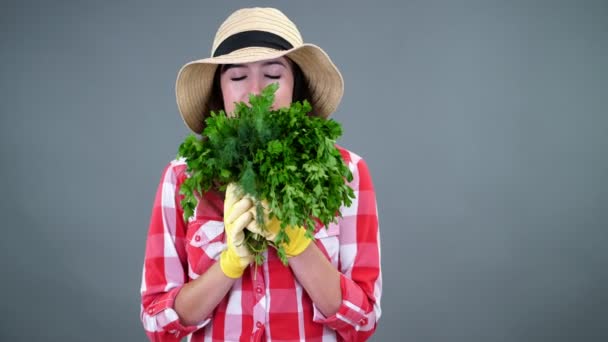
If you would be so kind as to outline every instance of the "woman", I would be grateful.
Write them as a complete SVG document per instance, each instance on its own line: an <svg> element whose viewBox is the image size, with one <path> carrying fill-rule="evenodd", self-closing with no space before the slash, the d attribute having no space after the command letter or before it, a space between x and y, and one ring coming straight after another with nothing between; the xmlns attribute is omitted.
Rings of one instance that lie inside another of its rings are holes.
<svg viewBox="0 0 608 342"><path fill-rule="evenodd" d="M200 198L193 217L186 223L182 218L180 186L187 177L184 160L174 160L165 169L156 195L147 242L143 273L141 318L148 337L155 341L178 341L188 334L191 341L217 341L274 340L345 341L366 340L374 333L380 314L381 280L379 235L375 194L366 164L359 156L343 148L339 148L354 177L351 183L357 197L349 208L343 208L340 222L316 230L314 242L305 237L303 228L288 229L290 243L284 246L288 256L288 266L284 266L272 247L266 252L264 265L251 267L253 256L242 244L245 228L260 234L272 241L279 224L269 225L269 230L262 231L255 224L253 204L247 197L240 196L232 184L224 194L210 190ZM287 107L294 101L306 98L311 102L314 115L326 118L337 108L343 93L343 81L340 73L323 50L311 44L304 44L296 26L279 10L268 8L240 9L228 17L218 30L212 47L212 57L187 63L180 69L176 84L177 103L184 122L193 132L203 132L204 116L211 110L224 109L230 116L237 102L247 102L249 93L257 94L269 83L279 83L273 108Z"/></svg>

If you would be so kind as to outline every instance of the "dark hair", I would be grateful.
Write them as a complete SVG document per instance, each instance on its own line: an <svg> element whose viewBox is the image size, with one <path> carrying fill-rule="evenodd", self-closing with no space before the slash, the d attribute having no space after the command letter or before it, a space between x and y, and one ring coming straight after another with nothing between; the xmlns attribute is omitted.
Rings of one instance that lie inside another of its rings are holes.
<svg viewBox="0 0 608 342"><path fill-rule="evenodd" d="M294 80L293 98L293 102L306 100L310 101L310 90L308 85L308 81L306 80L304 75L301 69L298 64L288 59L292 65Z"/></svg>
<svg viewBox="0 0 608 342"><path fill-rule="evenodd" d="M292 102L300 101L301 102L306 99L310 102L310 92L307 81L299 65L288 58L286 58L292 66L294 83L293 91ZM209 105L209 111L215 111L224 110L223 95L221 89L220 76L225 65L218 65L214 74L211 92L208 103Z"/></svg>
<svg viewBox="0 0 608 342"><path fill-rule="evenodd" d="M213 79L211 92L209 96L209 102L208 100L209 108L209 112L214 111L224 110L223 95L221 89L220 79L222 67L222 65L218 65L214 74L214 78Z"/></svg>

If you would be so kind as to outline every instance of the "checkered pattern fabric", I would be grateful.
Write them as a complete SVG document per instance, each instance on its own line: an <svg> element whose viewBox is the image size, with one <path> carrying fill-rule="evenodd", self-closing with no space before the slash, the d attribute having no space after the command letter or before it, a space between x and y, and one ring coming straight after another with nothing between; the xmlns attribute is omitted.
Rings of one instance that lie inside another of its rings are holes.
<svg viewBox="0 0 608 342"><path fill-rule="evenodd" d="M155 198L147 240L141 287L141 319L146 333L151 341L179 341L186 335L189 341L275 341L279 342L306 341L364 341L374 333L381 313L380 304L382 285L380 262L380 246L376 199L370 175L365 161L351 151L338 147L345 161L353 173L354 178L350 185L355 192L356 197L351 206L342 208L343 218L328 227L316 227L315 243L340 273L342 303L337 313L330 317L324 317L298 282L290 268L283 266L273 248L267 250L265 263L258 267L250 266L216 308L210 317L203 318L197 326L183 326L173 308L175 297L185 283L198 277L217 261L225 246L223 219L223 194L212 191L206 193L200 201L194 216L186 223L182 218L180 185L187 178L184 160L174 160L165 169Z"/></svg>

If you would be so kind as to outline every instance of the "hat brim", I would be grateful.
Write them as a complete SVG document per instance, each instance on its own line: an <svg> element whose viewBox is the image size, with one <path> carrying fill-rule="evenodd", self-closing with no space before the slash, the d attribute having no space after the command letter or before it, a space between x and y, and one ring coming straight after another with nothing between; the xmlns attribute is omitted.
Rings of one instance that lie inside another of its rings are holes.
<svg viewBox="0 0 608 342"><path fill-rule="evenodd" d="M277 58L285 56L289 58L299 66L303 73L311 96L310 100L314 115L327 118L337 109L343 95L344 87L343 79L339 71L325 52L317 46L312 44L304 44L289 50L277 50L261 47L249 47L237 50L225 55L192 61L184 65L178 73L176 84L176 98L179 111L186 125L195 133L201 134L204 128L204 121L210 110L209 105L214 76L217 66L223 64L237 64L248 63Z"/></svg>

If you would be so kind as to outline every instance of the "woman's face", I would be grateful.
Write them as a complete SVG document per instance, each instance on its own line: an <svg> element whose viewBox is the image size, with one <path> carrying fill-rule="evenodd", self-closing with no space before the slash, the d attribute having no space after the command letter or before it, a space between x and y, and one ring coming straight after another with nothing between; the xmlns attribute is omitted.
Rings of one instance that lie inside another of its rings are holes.
<svg viewBox="0 0 608 342"><path fill-rule="evenodd" d="M221 74L220 81L225 112L230 116L233 112L235 108L235 102L243 102L248 103L250 93L258 95L267 85L273 83L278 83L279 87L275 95L275 99L272 109L287 107L291 104L293 95L294 80L292 67L289 61L284 57L279 58L250 63L224 65Z"/></svg>

